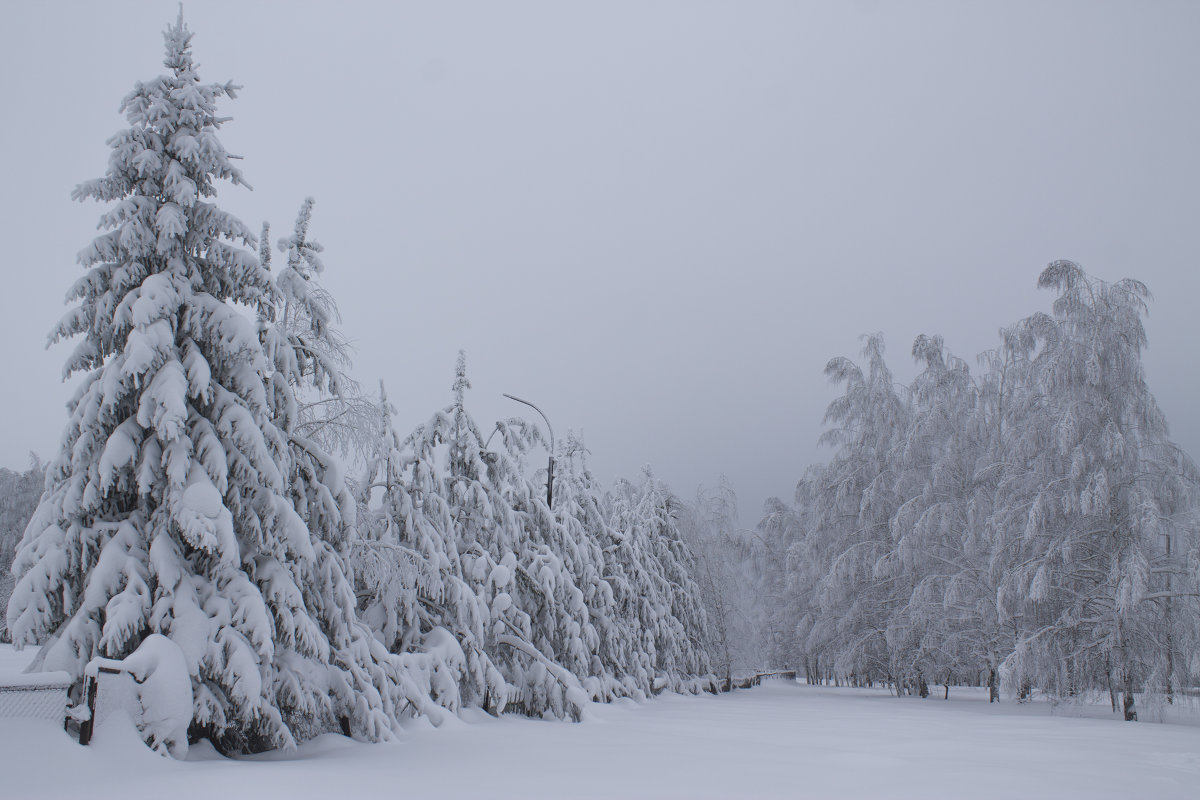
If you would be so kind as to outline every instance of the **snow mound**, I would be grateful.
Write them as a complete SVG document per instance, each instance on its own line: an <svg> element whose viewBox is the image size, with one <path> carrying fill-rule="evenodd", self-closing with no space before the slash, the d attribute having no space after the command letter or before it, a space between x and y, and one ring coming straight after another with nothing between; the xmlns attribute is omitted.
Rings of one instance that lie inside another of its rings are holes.
<svg viewBox="0 0 1200 800"><path fill-rule="evenodd" d="M89 677L96 677L103 668L118 670L133 679L132 696L127 708L120 709L128 714L132 725L120 725L119 712L112 721L114 727L136 727L145 742L155 750L181 759L186 757L188 748L187 731L193 715L193 697L190 673L184 653L179 646L161 634L150 634L135 652L121 660L99 658L89 662L85 672ZM107 682L110 691L118 691L116 678ZM97 719L97 725L105 724L104 720ZM106 684L101 682L101 692Z"/></svg>

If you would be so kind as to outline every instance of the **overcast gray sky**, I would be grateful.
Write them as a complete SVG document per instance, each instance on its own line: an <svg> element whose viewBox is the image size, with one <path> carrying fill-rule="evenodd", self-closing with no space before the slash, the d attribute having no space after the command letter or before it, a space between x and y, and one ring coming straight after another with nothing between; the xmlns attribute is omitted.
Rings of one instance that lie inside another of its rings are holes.
<svg viewBox="0 0 1200 800"><path fill-rule="evenodd" d="M832 393L821 370L833 355L857 355L860 333L883 330L897 375L911 377L910 343L918 333L942 333L952 351L969 358L997 344L996 330L1051 303L1034 285L1046 262L1069 257L1102 279L1140 278L1156 296L1148 323L1147 375L1182 447L1200 456L1196 346L1200 324L1200 4L1188 2L866 2L322 3L193 1L184 6L203 80L243 83L223 135L255 191L225 187L218 200L255 229L265 219L283 236L306 194L317 198L312 232L326 247L327 280L358 348L355 375L369 385L384 377L405 430L448 401L456 350L467 350L473 408L481 424L522 411L500 393L523 395L544 407L559 434L582 429L601 478L633 474L646 462L685 497L725 473L739 490L744 524L754 524L765 496L790 494L806 466L827 456L815 443ZM6 2L0 10L0 233L5 287L0 298L0 464L23 468L29 450L52 456L66 420L61 369L68 347L43 348L102 208L69 200L72 187L105 171L108 137L124 124L116 108L135 82L162 73L162 30L176 13L174 3Z"/></svg>

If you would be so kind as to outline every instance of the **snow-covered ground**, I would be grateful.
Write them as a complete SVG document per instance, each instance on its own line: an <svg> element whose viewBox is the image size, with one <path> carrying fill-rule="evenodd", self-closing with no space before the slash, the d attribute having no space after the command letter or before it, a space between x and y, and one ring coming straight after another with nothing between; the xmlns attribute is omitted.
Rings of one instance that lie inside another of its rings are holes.
<svg viewBox="0 0 1200 800"><path fill-rule="evenodd" d="M225 760L206 747L193 747L187 763L157 756L130 739L80 747L53 724L0 719L0 798L167 797L177 800L214 797L605 798L885 797L972 798L1195 798L1200 784L1200 727L1124 722L1060 715L1044 704L989 706L981 691L952 690L951 700L890 697L885 691L822 688L768 681L758 688L714 697L667 696L640 706L631 702L591 707L588 721L578 724L480 716L435 730L424 726L405 732L397 743L365 746L337 736L320 737L290 756L271 754L243 760ZM15 669L28 657L0 646L0 672Z"/></svg>
<svg viewBox="0 0 1200 800"><path fill-rule="evenodd" d="M26 648L21 651L15 650L11 644L0 644L0 676L10 675L22 672L36 654L36 648Z"/></svg>

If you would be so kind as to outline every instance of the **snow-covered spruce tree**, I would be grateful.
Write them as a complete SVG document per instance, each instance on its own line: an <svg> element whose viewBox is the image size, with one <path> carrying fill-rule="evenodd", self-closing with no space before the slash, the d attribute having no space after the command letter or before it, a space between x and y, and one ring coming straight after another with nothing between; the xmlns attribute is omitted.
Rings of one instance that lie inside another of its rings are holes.
<svg viewBox="0 0 1200 800"><path fill-rule="evenodd" d="M646 568L648 561L639 541L628 530L628 498L607 491L598 505L600 512L597 519L586 494L580 494L582 510L592 524L588 529L601 545L603 560L603 580L612 596L611 624L607 626L602 639L602 651L619 687L615 694L642 699L655 692L655 665L654 636L642 624L643 619L651 618L646 591L650 584L649 573Z"/></svg>
<svg viewBox="0 0 1200 800"><path fill-rule="evenodd" d="M272 336L263 338L269 360L281 374L303 376L303 381L290 380L295 406L287 409L292 433L320 446L326 452L348 458L362 458L374 443L371 436L375 426L376 404L364 395L357 381L348 373L352 365L352 347L337 326L342 322L335 300L319 280L325 269L321 254L324 248L309 237L314 199L304 199L291 235L280 240L277 246L287 259L274 278L271 308L263 317L270 317ZM270 228L265 223L260 240L260 259L266 268L271 269Z"/></svg>
<svg viewBox="0 0 1200 800"><path fill-rule="evenodd" d="M1196 535L1183 516L1195 496L1196 466L1169 441L1166 423L1146 384L1140 358L1147 341L1142 323L1148 291L1139 281L1125 280L1112 284L1092 278L1073 262L1057 261L1041 274L1038 286L1058 291L1052 315L1036 314L1019 324L1020 335L1012 337L1030 363L1031 386L1024 423L1015 435L1009 467L1031 477L1025 496L1007 499L1027 509L1021 534L1023 558L1011 576L1012 590L1024 598L1025 627L1005 670L1009 687L1028 682L1060 695L1107 683L1113 693L1119 686L1127 719L1135 718L1134 693L1143 689L1168 691L1188 676L1184 662L1195 664L1196 652L1179 653L1181 642L1194 642L1194 624L1179 625L1178 612L1195 620L1195 574L1187 572L1178 553L1193 549Z"/></svg>
<svg viewBox="0 0 1200 800"><path fill-rule="evenodd" d="M595 642L584 684L594 699L607 702L619 697L644 697L649 688L649 677L642 686L630 673L636 663L634 631L621 617L616 597L621 591L622 574L609 571L607 555L615 550L617 536L610 525L604 509L604 492L586 465L586 449L580 439L569 432L565 443L559 450L554 499L554 512L563 536L570 544L567 550L572 554L570 569L575 584L582 593L590 624L595 633ZM629 587L625 585L626 594L631 594Z"/></svg>
<svg viewBox="0 0 1200 800"><path fill-rule="evenodd" d="M381 387L377 444L360 487L361 537L354 542L353 559L357 591L364 619L392 652L398 654L410 678L437 704L453 712L472 705L496 712L507 696L506 684L484 649L486 608L463 578L460 557L453 541L451 516L437 456L448 427L441 412L402 441L392 425L394 411Z"/></svg>
<svg viewBox="0 0 1200 800"><path fill-rule="evenodd" d="M531 489L506 447L488 453L478 427L465 408L465 390L471 387L466 375L465 354L460 351L456 367L453 402L441 418L447 422L446 440L449 446L446 480L454 540L461 560L464 577L488 610L484 647L508 684L508 697L495 706L509 706L530 715L581 718L587 697L576 675L538 647L536 641L546 642L545 627L540 621L536 632L531 614L550 610L552 603L535 604L529 594L537 594L541 578L553 578L555 561L530 558L542 551L526 540L525 518L533 501L529 497ZM551 570L549 576L540 568L544 566Z"/></svg>
<svg viewBox="0 0 1200 800"><path fill-rule="evenodd" d="M646 658L645 669L654 676L650 688L655 693L665 690L694 692L716 689L715 677L711 675L707 649L707 620L698 586L692 576L695 570L695 560L677 525L681 502L646 467L638 484L623 479L617 482L610 499L612 524L623 536L613 555L620 561L635 594L632 612L626 619L641 632L641 651Z"/></svg>
<svg viewBox="0 0 1200 800"><path fill-rule="evenodd" d="M86 272L67 295L80 303L53 330L51 341L83 335L64 367L66 375L86 373L69 406L70 418L59 454L49 466L46 492L25 534L14 570L21 576L8 610L9 625L18 644L44 643L37 663L81 678L84 665L95 656L124 657L151 633L163 633L182 648L192 675L195 702L192 734L211 736L224 748L251 749L294 745L289 718L311 698L330 691L328 615L313 607L299 577L320 571L307 523L295 511L289 491L291 456L287 433L276 425L263 381L269 370L252 320L233 304L259 309L271 301L269 278L251 251L253 234L214 202L217 181L244 182L218 139L217 99L235 94L233 84L203 84L196 75L183 16L165 32L167 74L137 86L120 106L130 125L112 137L108 174L78 187L75 197L114 203L100 221L107 230L79 255Z"/></svg>
<svg viewBox="0 0 1200 800"><path fill-rule="evenodd" d="M266 393L274 424L287 438L286 486L295 512L307 523L310 547L302 558L280 559L269 571L288 570L264 585L277 605L286 607L289 618L317 627L276 650L275 666L281 709L292 733L303 738L339 728L368 739L384 739L400 708L427 710L427 694L410 682L403 667L356 617L356 600L348 570L350 549L357 538L355 504L339 463L322 444L336 440L344 425L335 418L355 414L343 393L355 384L344 372L351 364L349 346L333 324L339 319L336 303L317 281L324 267L318 255L323 248L308 236L313 200L303 202L292 235L278 242L287 259L274 280L267 300L259 308L259 336L267 358ZM262 261L269 266L269 250L264 246Z"/></svg>
<svg viewBox="0 0 1200 800"><path fill-rule="evenodd" d="M592 659L600 642L580 583L590 573L599 574L601 560L595 547L573 535L573 528L564 524L564 517L551 511L547 504L542 470L529 475L528 452L542 441L539 430L519 419L497 422L498 446L488 455L489 475L500 489L500 494L513 513L513 519L519 530L513 591L514 602L530 616L530 642L547 658L581 680L603 672L598 662ZM547 697L556 716L563 716L566 710L555 706L558 702L552 694ZM536 695L543 690L531 685L530 690ZM597 700L603 695L589 691Z"/></svg>

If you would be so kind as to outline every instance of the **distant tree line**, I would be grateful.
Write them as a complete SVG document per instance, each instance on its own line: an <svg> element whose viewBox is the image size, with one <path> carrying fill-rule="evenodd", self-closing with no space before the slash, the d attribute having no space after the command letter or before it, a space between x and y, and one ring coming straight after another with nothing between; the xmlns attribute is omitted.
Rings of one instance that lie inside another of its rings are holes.
<svg viewBox="0 0 1200 800"><path fill-rule="evenodd" d="M17 472L0 466L0 608L6 608L15 583L10 570L21 537L43 491L45 467L36 456L31 455L30 466L25 472ZM4 620L0 618L0 642L9 642L10 638Z"/></svg>
<svg viewBox="0 0 1200 800"><path fill-rule="evenodd" d="M798 484L794 502L769 501L755 555L763 577L760 607L762 631L776 663L801 666L812 680L890 683L898 687L985 681L1021 698L1036 689L1060 698L1103 689L1130 719L1136 714L1134 694L1145 690L1170 701L1200 673L1200 539L1197 532L1197 467L1169 438L1167 424L1146 383L1142 365L1147 288L1133 279L1110 284L1089 276L1075 263L1059 260L1042 272L1038 286L1056 292L1052 313L1037 313L1001 331L1001 346L980 356L978 372L947 352L939 336L919 336L911 351L922 370L908 387L897 385L885 362L882 336L867 336L861 365L840 357L829 362L825 372L844 392L829 405L823 442L834 448L829 463L811 469Z"/></svg>

